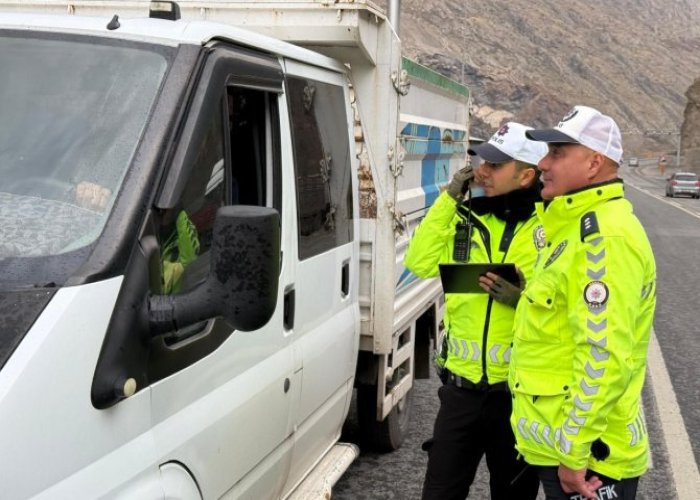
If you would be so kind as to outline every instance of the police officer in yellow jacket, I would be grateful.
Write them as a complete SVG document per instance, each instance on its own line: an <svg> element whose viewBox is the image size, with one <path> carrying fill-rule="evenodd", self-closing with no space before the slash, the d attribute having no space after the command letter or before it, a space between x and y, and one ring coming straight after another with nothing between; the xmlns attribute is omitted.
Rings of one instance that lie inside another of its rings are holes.
<svg viewBox="0 0 700 500"><path fill-rule="evenodd" d="M641 402L641 392L645 374L647 348L655 309L655 262L647 236L624 196L623 182L616 175L622 152L620 130L611 118L587 106L575 106L554 129L527 131L528 137L548 143L550 152L539 162L543 183L542 196L546 201L536 206L547 240L516 311L509 381L513 396L512 424L519 452L539 473L547 499L635 498L639 476L646 472L648 461L648 439Z"/></svg>
<svg viewBox="0 0 700 500"><path fill-rule="evenodd" d="M511 397L507 390L508 364L511 352L513 315L522 290L495 276L496 281L488 294L446 294L444 323L447 331L444 385L439 390L441 405L435 422L433 438L423 445L430 455L423 489L423 499L466 499L480 459L485 455L490 473L490 486L493 499L535 499L539 483L535 474L517 459L512 431L510 427ZM535 202L541 199L536 165L547 150L544 144L528 140L525 136L526 127L512 121L501 127L487 142L468 152L481 156L484 161L478 170L478 178L487 196L464 200L465 191L473 175L467 167L455 174L446 191L439 196L414 234L405 257L405 265L418 276L424 278L438 276L440 263L469 262L473 263L504 262L514 263L528 278L537 254L537 245L544 241L534 213Z"/></svg>

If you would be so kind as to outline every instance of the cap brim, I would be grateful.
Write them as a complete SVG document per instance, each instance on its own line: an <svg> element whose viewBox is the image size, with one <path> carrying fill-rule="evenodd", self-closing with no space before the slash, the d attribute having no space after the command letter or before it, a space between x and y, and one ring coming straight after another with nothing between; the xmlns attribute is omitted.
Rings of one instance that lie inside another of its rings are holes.
<svg viewBox="0 0 700 500"><path fill-rule="evenodd" d="M508 162L513 160L513 158L491 144L487 142L476 146L468 150L468 154L473 156L476 155L480 156L485 161L496 164Z"/></svg>
<svg viewBox="0 0 700 500"><path fill-rule="evenodd" d="M549 143L568 143L579 144L578 141L560 131L555 129L533 129L525 132L526 137L531 140Z"/></svg>

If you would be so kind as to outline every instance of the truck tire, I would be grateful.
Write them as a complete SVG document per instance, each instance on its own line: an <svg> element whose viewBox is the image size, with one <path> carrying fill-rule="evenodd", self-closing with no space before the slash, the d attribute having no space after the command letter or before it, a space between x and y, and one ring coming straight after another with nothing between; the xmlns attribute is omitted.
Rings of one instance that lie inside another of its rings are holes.
<svg viewBox="0 0 700 500"><path fill-rule="evenodd" d="M401 446L408 431L413 397L413 388L409 390L402 400L394 407L384 421L378 422L376 418L377 405L376 401L377 385L359 385L357 391L357 410L361 449L366 450L371 450L379 452L388 452L396 450Z"/></svg>

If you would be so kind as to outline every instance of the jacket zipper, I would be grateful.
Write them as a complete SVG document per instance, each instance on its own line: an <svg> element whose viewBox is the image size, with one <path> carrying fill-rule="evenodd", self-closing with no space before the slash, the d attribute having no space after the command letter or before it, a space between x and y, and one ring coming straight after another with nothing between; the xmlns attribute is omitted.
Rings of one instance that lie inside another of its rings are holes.
<svg viewBox="0 0 700 500"><path fill-rule="evenodd" d="M489 296L488 300L484 326L482 336L482 376L479 383L488 384L488 381L486 365L486 350L491 311L493 299ZM490 233L488 229L478 218L470 217L472 223L476 227L480 234L485 247L489 262L492 262L490 238Z"/></svg>
<svg viewBox="0 0 700 500"><path fill-rule="evenodd" d="M487 306L486 316L485 321L482 340L482 377L480 383L488 384L487 370L486 361L487 352L486 351L487 346L488 332L490 321L491 310L493 302L493 298L489 295Z"/></svg>

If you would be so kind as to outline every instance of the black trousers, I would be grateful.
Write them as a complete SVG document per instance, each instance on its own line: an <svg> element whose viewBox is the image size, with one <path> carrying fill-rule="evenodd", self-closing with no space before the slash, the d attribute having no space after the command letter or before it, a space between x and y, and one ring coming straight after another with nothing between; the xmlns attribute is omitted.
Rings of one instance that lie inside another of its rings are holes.
<svg viewBox="0 0 700 500"><path fill-rule="evenodd" d="M481 458L485 455L490 477L491 498L495 500L536 499L539 486L536 470L517 459L514 438L510 423L511 395L508 391L484 391L464 389L446 383L437 391L441 403L435 423L433 438L424 443L423 448L429 455L427 470L423 487L423 500L463 500L467 497Z"/></svg>
<svg viewBox="0 0 700 500"><path fill-rule="evenodd" d="M596 492L599 500L635 500L639 478L628 478L620 480L616 480L589 470L586 475L587 478L595 474L601 480L603 484ZM563 491L559 480L557 467L545 467L539 466L534 468L536 469L543 486L547 500L583 500L583 497L577 493L568 494Z"/></svg>

